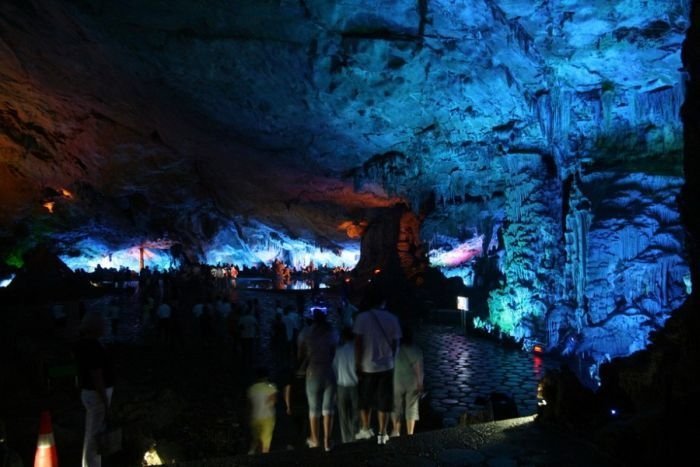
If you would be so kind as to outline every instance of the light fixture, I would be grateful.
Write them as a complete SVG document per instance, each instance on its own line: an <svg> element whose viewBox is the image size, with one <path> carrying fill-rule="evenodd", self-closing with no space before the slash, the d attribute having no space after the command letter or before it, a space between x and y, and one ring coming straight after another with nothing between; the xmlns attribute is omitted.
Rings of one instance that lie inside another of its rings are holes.
<svg viewBox="0 0 700 467"><path fill-rule="evenodd" d="M47 209L49 213L53 213L54 211L55 202L51 201L48 201L44 203L43 202L42 206Z"/></svg>
<svg viewBox="0 0 700 467"><path fill-rule="evenodd" d="M164 465L160 457L155 448L155 443L149 449L149 450L145 452L143 460L143 466L159 466Z"/></svg>

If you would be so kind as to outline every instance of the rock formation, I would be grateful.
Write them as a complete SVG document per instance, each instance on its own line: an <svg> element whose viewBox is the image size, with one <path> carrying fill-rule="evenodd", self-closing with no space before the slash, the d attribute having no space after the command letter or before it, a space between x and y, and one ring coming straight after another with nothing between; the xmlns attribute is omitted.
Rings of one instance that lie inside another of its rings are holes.
<svg viewBox="0 0 700 467"><path fill-rule="evenodd" d="M368 220L374 210L405 203L422 225L406 221L398 234L399 262L412 278L420 270L421 247L446 275L460 276L489 295L475 311L484 324L526 342L540 341L552 350L577 354L598 362L637 351L687 297L692 283L677 199L693 161L683 166L683 129L679 117L689 68L682 69L681 47L688 25L690 1L648 1L402 0L335 0L196 1L8 0L0 4L0 246L4 275L20 265L23 252L47 242L73 267L124 256L150 241L176 244L177 258L162 250L149 251L164 266L182 261L251 263L276 257L291 263L355 264L361 245L345 228ZM487 256L499 270L498 280L484 277L479 261ZM686 203L697 193L690 182L683 190Z"/></svg>

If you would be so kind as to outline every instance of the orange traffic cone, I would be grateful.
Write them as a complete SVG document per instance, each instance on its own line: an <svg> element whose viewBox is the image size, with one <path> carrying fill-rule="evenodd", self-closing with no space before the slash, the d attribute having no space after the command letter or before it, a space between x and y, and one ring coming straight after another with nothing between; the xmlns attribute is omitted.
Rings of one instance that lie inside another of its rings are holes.
<svg viewBox="0 0 700 467"><path fill-rule="evenodd" d="M58 467L58 460L52 427L51 419L49 411L44 411L41 413L39 433L35 458L34 467Z"/></svg>

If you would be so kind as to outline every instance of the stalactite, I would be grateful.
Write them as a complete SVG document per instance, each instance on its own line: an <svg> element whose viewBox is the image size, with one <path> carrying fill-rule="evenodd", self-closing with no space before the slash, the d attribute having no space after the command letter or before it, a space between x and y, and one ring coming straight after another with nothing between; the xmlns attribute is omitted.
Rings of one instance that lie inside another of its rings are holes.
<svg viewBox="0 0 700 467"><path fill-rule="evenodd" d="M536 98L535 105L536 113L542 134L550 144L567 140L570 131L571 121L571 110L573 95L570 90L556 87L547 92L542 93Z"/></svg>
<svg viewBox="0 0 700 467"><path fill-rule="evenodd" d="M547 347L550 349L556 348L559 342L559 334L561 326L561 322L558 317L554 317L547 320Z"/></svg>
<svg viewBox="0 0 700 467"><path fill-rule="evenodd" d="M549 93L543 93L536 98L535 107L537 118L540 128L541 133L550 144L552 140L551 97Z"/></svg>
<svg viewBox="0 0 700 467"><path fill-rule="evenodd" d="M509 43L516 44L525 55L534 56L535 52L533 45L533 38L520 23L518 19L508 19L506 14L498 5L494 0L487 0L486 4L488 5L495 20L505 25L509 28L509 32L508 39Z"/></svg>
<svg viewBox="0 0 700 467"><path fill-rule="evenodd" d="M646 288L647 292L647 296L653 297L658 304L659 308L667 308L671 299L670 285L672 282L682 280L681 276L678 272L674 272L679 264L679 258L672 256L662 256L656 262L646 269L645 274L639 278L640 286Z"/></svg>
<svg viewBox="0 0 700 467"><path fill-rule="evenodd" d="M557 87L553 90L553 94L555 105L554 124L555 134L557 141L565 139L569 133L571 125L571 116L572 94L570 90Z"/></svg>
<svg viewBox="0 0 700 467"><path fill-rule="evenodd" d="M679 213L675 210L668 206L658 204L650 207L650 212L659 223L663 225L667 225L679 222Z"/></svg>
<svg viewBox="0 0 700 467"><path fill-rule="evenodd" d="M518 45L521 50L527 55L532 55L532 49L533 41L532 37L528 34L524 27L516 20L513 20L508 22L510 30L509 41Z"/></svg>
<svg viewBox="0 0 700 467"><path fill-rule="evenodd" d="M569 198L569 206L566 224L567 231L565 236L566 240L567 267L573 289L576 305L583 308L586 284L588 253L588 233L592 220L590 203L582 193L575 182L572 185L572 191Z"/></svg>
<svg viewBox="0 0 700 467"><path fill-rule="evenodd" d="M580 330L583 336L575 353L590 352L600 359L604 355L615 357L628 354L646 345L649 334L667 319L671 310L681 305L687 296L682 279L689 269L682 256L684 247L674 195L681 181L673 177L644 175L639 173L622 175L610 173L584 177L580 186L587 191L595 189L598 197L595 209L596 221L590 224L588 236L590 249L586 271L585 296L588 303L588 323ZM567 255L574 235L567 231ZM567 271L571 272L571 266L567 263Z"/></svg>
<svg viewBox="0 0 700 467"><path fill-rule="evenodd" d="M608 131L612 130L612 112L615 107L615 96L613 90L603 90L601 94L600 104L602 121L597 125L604 131Z"/></svg>
<svg viewBox="0 0 700 467"><path fill-rule="evenodd" d="M492 292L489 299L490 322L516 339L545 339L547 330L544 321L547 309L553 305L557 279L561 273L557 270L558 236L553 234L561 229L559 218L555 213L551 200L554 196L556 182L549 178L541 155L511 155L502 162L508 185L506 195L505 218L503 233L505 254L499 266L505 277L505 287Z"/></svg>
<svg viewBox="0 0 700 467"><path fill-rule="evenodd" d="M675 264L674 258L670 257L663 257L658 264L658 275L657 280L659 285L660 291L660 298L663 305L668 305L668 288L670 271Z"/></svg>
<svg viewBox="0 0 700 467"><path fill-rule="evenodd" d="M680 125L679 115L685 96L683 83L679 83L674 85L660 88L646 92L637 93L634 100L635 112L635 117L637 122L643 122L650 121L654 123Z"/></svg>
<svg viewBox="0 0 700 467"><path fill-rule="evenodd" d="M628 260L634 258L648 246L648 239L640 230L630 226L625 226L619 233L619 240L617 252L621 260Z"/></svg>

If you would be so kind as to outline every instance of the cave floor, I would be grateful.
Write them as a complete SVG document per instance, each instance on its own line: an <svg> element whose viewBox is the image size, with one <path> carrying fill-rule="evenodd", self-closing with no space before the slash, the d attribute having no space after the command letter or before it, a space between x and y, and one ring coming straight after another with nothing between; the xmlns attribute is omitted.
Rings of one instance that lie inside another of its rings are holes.
<svg viewBox="0 0 700 467"><path fill-rule="evenodd" d="M355 467L359 466L376 467L400 466L405 467L464 467L469 466L492 467L563 467L622 466L626 464L610 457L579 436L537 423L532 416L419 432L410 437L391 438L386 445L379 446L372 440L339 445L330 452L325 452L319 449L303 449L291 451L278 450L266 455L249 456L245 455L178 462L181 467L270 466Z"/></svg>
<svg viewBox="0 0 700 467"><path fill-rule="evenodd" d="M169 343L161 342L154 327L142 326L135 296L121 294L122 309L115 336L107 336L116 354L118 378L113 401L113 415L125 428L125 450L104 465L135 465L148 443L154 441L162 458L181 462L206 458L228 458L247 451L244 395L246 379L234 362L232 348L223 336L203 343L194 324L183 317ZM428 322L420 323L417 339L425 354L427 397L421 407L421 416L416 432L448 443L436 442L445 457L439 465L451 465L448 456L472 456L476 460L485 454L467 453L489 437L510 436L505 432L529 430L531 416L505 428L469 428L477 425L459 426L459 419L465 412L478 417L485 407L476 401L494 391L506 392L515 400L521 416L534 414L536 407L536 386L545 369L557 364L532 355L502 347L488 340L465 336L457 326ZM4 333L7 350L4 354L13 377L4 379L0 418L4 418L8 427L8 444L21 455L26 465L32 464L40 410L48 408L51 412L57 448L62 465L78 465L82 440L83 412L73 379L56 370L69 361L70 342L76 337L77 311L68 306L69 318L65 327L56 328L45 306L22 311L25 318ZM278 422L272 449L283 456L290 445L298 452L303 445L308 427L302 379L298 379L293 387L293 416ZM258 299L262 310L261 335L268 336L275 300L280 299L283 305L295 303L293 295L275 292L238 290L238 300ZM87 301L88 309L102 307L110 297ZM352 453L371 443L364 442L338 448ZM424 455L417 451L407 465L435 465L419 463ZM391 440L392 446L412 445L405 437ZM329 293L325 298L334 310L339 298ZM49 380L46 375L51 368L57 376ZM262 338L258 348L266 348L266 339ZM265 352L259 351L260 360L266 360Z"/></svg>

